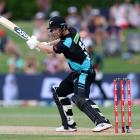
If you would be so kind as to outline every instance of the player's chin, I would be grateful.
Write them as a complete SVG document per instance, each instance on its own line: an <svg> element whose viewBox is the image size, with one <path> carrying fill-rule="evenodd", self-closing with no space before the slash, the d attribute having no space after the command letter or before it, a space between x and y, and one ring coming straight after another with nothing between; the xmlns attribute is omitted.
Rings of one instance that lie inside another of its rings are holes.
<svg viewBox="0 0 140 140"><path fill-rule="evenodd" d="M54 37L53 37L55 40L60 38L60 36L58 35L54 35Z"/></svg>
<svg viewBox="0 0 140 140"><path fill-rule="evenodd" d="M54 39L54 38L51 34L51 37L49 34L48 39L49 41Z"/></svg>

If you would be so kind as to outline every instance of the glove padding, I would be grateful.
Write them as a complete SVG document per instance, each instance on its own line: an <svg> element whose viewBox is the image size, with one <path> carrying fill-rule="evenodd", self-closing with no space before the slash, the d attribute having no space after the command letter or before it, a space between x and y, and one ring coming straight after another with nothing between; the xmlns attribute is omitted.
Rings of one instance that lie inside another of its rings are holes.
<svg viewBox="0 0 140 140"><path fill-rule="evenodd" d="M31 50L36 48L39 42L36 38L35 36L31 36L31 38L26 42L28 46Z"/></svg>

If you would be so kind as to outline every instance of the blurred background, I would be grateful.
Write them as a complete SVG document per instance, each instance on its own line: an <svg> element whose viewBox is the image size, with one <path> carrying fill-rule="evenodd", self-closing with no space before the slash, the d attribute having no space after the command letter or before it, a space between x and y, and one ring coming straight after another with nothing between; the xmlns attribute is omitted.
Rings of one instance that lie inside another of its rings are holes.
<svg viewBox="0 0 140 140"><path fill-rule="evenodd" d="M40 41L49 41L49 36L46 29L48 20L51 17L60 15L64 17L68 25L77 28L89 54L94 61L94 66L97 74L95 82L92 84L91 89L90 98L95 100L104 106L113 106L113 80L116 78L127 78L131 80L131 95L133 100L133 104L140 104L140 0L76 0L10 0L0 0L0 15L4 16L12 21L31 35L35 35ZM55 55L57 54L48 55L35 51L30 51L24 40L21 39L10 31L0 25L0 105L4 107L11 106L34 106L38 105L49 106L54 105L52 97L51 85L58 84L66 77L70 70L63 55Z"/></svg>

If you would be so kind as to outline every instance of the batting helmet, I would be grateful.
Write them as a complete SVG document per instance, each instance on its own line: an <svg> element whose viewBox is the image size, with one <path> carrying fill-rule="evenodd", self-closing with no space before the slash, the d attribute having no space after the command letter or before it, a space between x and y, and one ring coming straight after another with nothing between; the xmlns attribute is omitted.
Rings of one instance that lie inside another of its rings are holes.
<svg viewBox="0 0 140 140"><path fill-rule="evenodd" d="M65 18L63 18L59 16L55 16L55 17L50 18L49 22L49 26L48 29L59 28L64 29L62 28L67 27L67 25L64 19Z"/></svg>

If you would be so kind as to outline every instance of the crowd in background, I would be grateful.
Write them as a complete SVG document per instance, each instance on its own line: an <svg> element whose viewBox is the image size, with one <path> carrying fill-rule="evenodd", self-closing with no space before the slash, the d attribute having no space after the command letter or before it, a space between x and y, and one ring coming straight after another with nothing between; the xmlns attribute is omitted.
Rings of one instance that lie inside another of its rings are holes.
<svg viewBox="0 0 140 140"><path fill-rule="evenodd" d="M76 6L73 5L67 8L67 15L64 17L66 21L68 26L72 26L78 31L93 62L94 67L96 72L96 76L95 83L99 88L102 94L104 99L107 99L106 93L102 87L103 73L104 63L104 59L109 56L118 56L124 59L128 59L135 53L140 52L140 34L136 33L130 34L127 39L124 34L123 30L130 28L136 28L136 29L140 27L140 3L131 3L131 0L124 0L124 3L115 3L108 9L99 9L90 4L84 5L80 11ZM14 73L24 73L28 75L33 75L38 73L39 63L42 63L43 67L42 72L45 73L49 72L50 74L54 74L60 72L68 72L70 71L69 67L64 58L62 54L52 54L48 55L44 58L43 62L38 62L38 61L35 55L32 51L27 54L26 58L23 58L23 53L21 47L15 42L10 37L3 28L0 28L0 52L8 56L7 62L9 74L6 76L3 90L4 94L4 98L6 102L4 102L5 106L11 104L10 100L17 98L18 94L18 89ZM34 23L34 27L32 29L32 34L37 37L38 41L49 41L53 38L50 38L51 34L47 29L47 22L49 18L56 16L61 16L60 12L56 10L52 12L52 8L53 0L36 0L38 11L32 18ZM11 12L7 10L6 4L4 0L0 0L0 15L1 15L9 19L13 16ZM124 43L128 44L125 52L123 52ZM9 91L10 93L11 96L9 96Z"/></svg>
<svg viewBox="0 0 140 140"><path fill-rule="evenodd" d="M80 10L75 6L68 7L67 11L67 15L65 19L68 25L76 28L79 32L88 52L93 55L100 53L95 51L99 49L101 54L95 56L101 56L102 64L104 57L117 55L122 57L126 59L130 57L132 53L140 51L139 43L139 38L140 36L136 34L131 37L128 49L126 53L123 53L123 45L127 40L123 33L123 30L129 28L140 28L140 3L137 2L132 4L130 0L125 0L124 3L115 3L108 9L104 10L96 8L92 5L88 4L83 6L84 7ZM20 47L8 36L3 28L0 28L0 53L5 53L8 57L7 64L9 68L9 72L12 73L19 72L23 72L27 74L34 74L38 73L38 61L35 55L31 51L24 60L22 56L23 53ZM61 13L58 11L52 11L51 9L53 2L50 0L36 0L38 8L38 11L33 17L34 26L32 31L33 35L35 35L39 41L46 41L50 40L49 31L46 30L47 25L46 24L47 20L51 17L56 16L61 16ZM49 72L53 74L58 73L56 72L70 71L70 70L63 56L64 55L60 55L53 54L48 56L42 61L43 67L42 72ZM5 1L0 1L0 14L8 18L12 16L11 12L7 10ZM100 67L100 61L95 61L94 66L97 71L102 71L102 67ZM134 44L137 46L134 48ZM134 41L138 43L133 43ZM93 52L90 51L93 50Z"/></svg>

